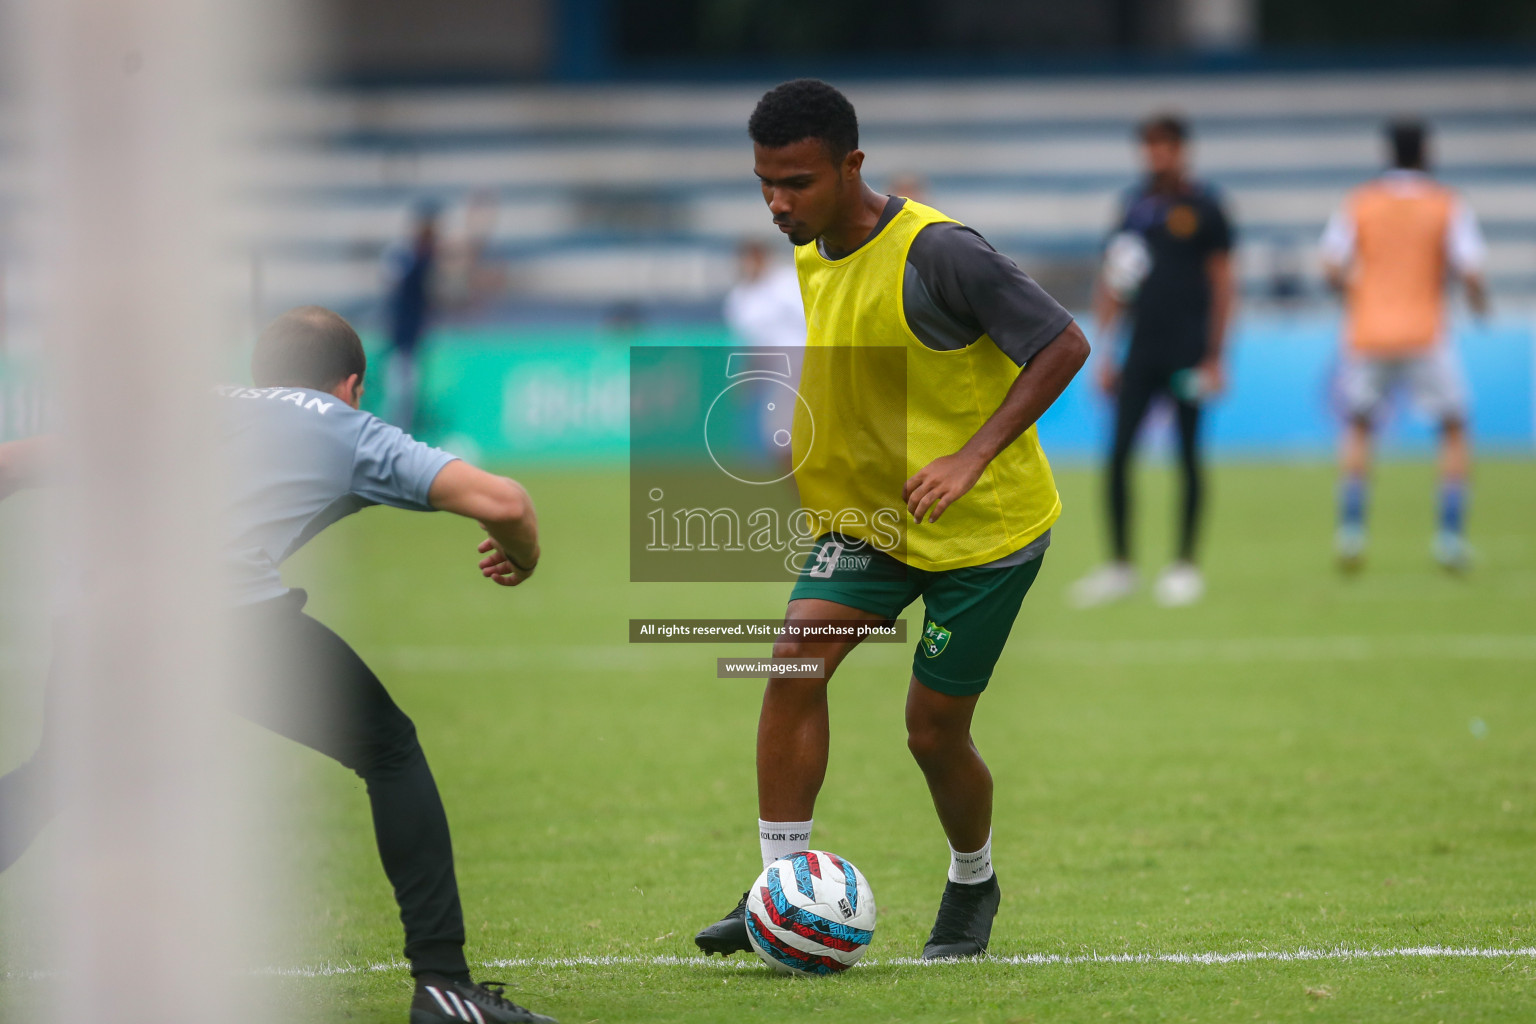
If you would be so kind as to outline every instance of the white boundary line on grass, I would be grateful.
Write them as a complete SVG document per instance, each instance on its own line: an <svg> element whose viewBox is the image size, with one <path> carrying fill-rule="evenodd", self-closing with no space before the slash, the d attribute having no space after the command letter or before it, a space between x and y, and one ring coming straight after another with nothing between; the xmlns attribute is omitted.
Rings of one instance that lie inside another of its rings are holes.
<svg viewBox="0 0 1536 1024"><path fill-rule="evenodd" d="M1026 966L1130 964L1218 965L1255 962L1352 961L1399 959L1536 959L1536 947L1490 948L1428 945L1381 949L1345 947L1314 949L1179 953L1108 953L1062 954L1040 953L1009 956L988 956L979 960L925 960L913 957L868 958L857 966L890 966L940 968L992 964ZM623 966L686 967L721 970L757 968L760 961L749 956L716 959L699 956L585 956L499 959L478 962L477 966L488 968L562 968ZM402 961L375 963L263 968L252 973L264 977L318 978L406 971L409 965ZM56 972L23 970L0 973L4 981L39 980L60 976Z"/></svg>
<svg viewBox="0 0 1536 1024"><path fill-rule="evenodd" d="M1139 665L1151 663L1360 662L1388 659L1442 659L1458 661L1536 661L1536 633L1510 634L1375 635L1243 637L1196 639L1140 639L1083 641L1039 639L1031 643L1031 657L1045 660L1108 665ZM452 673L492 672L533 661L548 667L573 671L652 671L660 665L691 663L709 652L701 645L567 645L536 650L490 645L395 646L381 648L373 655L379 663L397 671ZM908 658L910 647L891 644L892 657Z"/></svg>
<svg viewBox="0 0 1536 1024"><path fill-rule="evenodd" d="M1267 950L1182 953L1148 953L1028 954L1013 956L989 956L980 960L930 961L912 957L872 958L861 961L861 965L941 968L971 964L1000 964L1016 966L1111 964L1145 964L1216 965L1255 962L1351 961L1394 959L1503 959L1536 958L1536 947L1490 948L1430 945L1382 949L1342 947L1327 949ZM663 955L659 956L585 956L483 960L478 966L490 968L558 968L628 966L675 966L720 969L755 968L760 962L750 957L717 960L700 956ZM408 965L402 962L355 965L349 964L267 969L258 973L269 976L312 978L406 970Z"/></svg>

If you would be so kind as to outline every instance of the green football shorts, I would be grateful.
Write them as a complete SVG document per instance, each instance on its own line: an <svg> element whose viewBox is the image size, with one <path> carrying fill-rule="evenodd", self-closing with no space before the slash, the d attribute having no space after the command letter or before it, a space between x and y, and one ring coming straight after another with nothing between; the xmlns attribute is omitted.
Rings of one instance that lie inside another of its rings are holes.
<svg viewBox="0 0 1536 1024"><path fill-rule="evenodd" d="M816 599L838 603L895 620L920 595L924 601L923 631L914 651L913 675L928 688L953 696L977 695L987 687L1025 596L1039 573L1044 555L1017 565L998 568L975 567L935 572L912 568L866 543L861 546L830 534L819 538L811 557L796 582L789 600Z"/></svg>

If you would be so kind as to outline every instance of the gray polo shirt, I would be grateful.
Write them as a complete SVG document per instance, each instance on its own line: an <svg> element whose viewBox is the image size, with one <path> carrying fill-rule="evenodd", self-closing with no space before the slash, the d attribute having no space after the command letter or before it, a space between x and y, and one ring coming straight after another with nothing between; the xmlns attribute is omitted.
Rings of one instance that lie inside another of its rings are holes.
<svg viewBox="0 0 1536 1024"><path fill-rule="evenodd" d="M287 593L278 570L283 561L331 524L370 505L382 505L417 511L432 511L427 496L437 473L456 457L422 443L371 414L353 409L328 393L302 388L253 388L226 386L217 388L218 454L227 473L223 557L237 605L272 599Z"/></svg>

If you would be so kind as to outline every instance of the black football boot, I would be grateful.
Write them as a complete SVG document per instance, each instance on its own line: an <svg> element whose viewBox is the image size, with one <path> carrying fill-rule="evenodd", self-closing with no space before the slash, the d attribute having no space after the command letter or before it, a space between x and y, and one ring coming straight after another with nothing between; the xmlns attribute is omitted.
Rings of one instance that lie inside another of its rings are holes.
<svg viewBox="0 0 1536 1024"><path fill-rule="evenodd" d="M722 919L701 930L695 937L695 943L707 956L715 952L727 956L735 952L749 951L752 947L748 938L746 919L747 892L742 897L734 909Z"/></svg>
<svg viewBox="0 0 1536 1024"><path fill-rule="evenodd" d="M947 883L933 929L921 955L926 960L983 956L987 949L993 922L1000 904L1000 889L995 874L985 882L974 884Z"/></svg>

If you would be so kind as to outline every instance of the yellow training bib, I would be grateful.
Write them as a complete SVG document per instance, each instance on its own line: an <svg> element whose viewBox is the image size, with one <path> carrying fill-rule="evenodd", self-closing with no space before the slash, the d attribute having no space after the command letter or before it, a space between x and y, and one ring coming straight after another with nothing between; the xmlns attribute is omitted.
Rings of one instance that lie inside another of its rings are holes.
<svg viewBox="0 0 1536 1024"><path fill-rule="evenodd" d="M1043 534L1060 515L1060 498L1033 425L989 464L972 489L947 509L938 523L913 524L901 496L905 480L938 457L956 453L996 411L1020 369L987 335L959 351L929 349L909 330L904 309L903 284L909 248L921 228L952 219L910 199L878 234L842 260L827 260L814 242L797 248L796 262L807 319L807 348L793 437L795 474L802 506L817 518L822 528L869 541L915 568L936 571L980 565L1012 553ZM894 543L902 529L905 544Z"/></svg>

